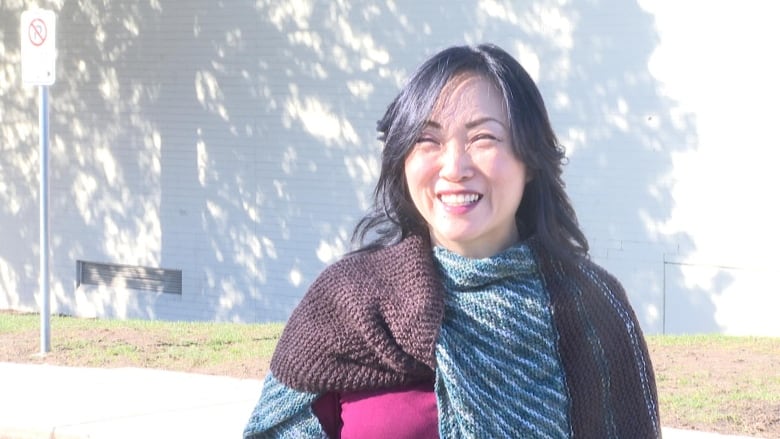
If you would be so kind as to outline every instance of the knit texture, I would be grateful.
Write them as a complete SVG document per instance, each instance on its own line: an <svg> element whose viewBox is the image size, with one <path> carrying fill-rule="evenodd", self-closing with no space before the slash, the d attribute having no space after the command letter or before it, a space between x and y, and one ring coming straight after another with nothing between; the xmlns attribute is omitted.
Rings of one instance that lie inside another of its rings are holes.
<svg viewBox="0 0 780 439"><path fill-rule="evenodd" d="M263 383L263 389L260 399L251 415L244 432L244 437L255 439L298 439L302 438L323 439L327 438L317 418L313 413L311 407L318 395L306 392L294 391L277 380L272 374L268 374Z"/></svg>
<svg viewBox="0 0 780 439"><path fill-rule="evenodd" d="M271 370L280 383L298 391L319 394L324 392L378 389L399 386L433 379L436 366L436 345L444 320L445 295L440 276L435 266L429 241L421 237L411 237L392 247L350 256L331 266L317 279L290 318L272 359ZM655 381L646 346L634 313L621 286L616 279L592 262L582 259L575 263L564 263L549 256L533 239L529 243L545 290L549 293L554 326L559 334L558 351L563 368L569 399L572 436L576 438L659 438L660 428ZM251 438L259 430L251 430L246 435Z"/></svg>
<svg viewBox="0 0 780 439"><path fill-rule="evenodd" d="M436 349L436 394L439 411L439 431L442 438L531 437L536 438L570 438L569 403L565 381L557 347L558 335L553 325L549 297L544 288L530 250L526 245L518 245L490 258L478 259L466 258L440 247L434 248L434 256L440 267L446 292L444 317Z"/></svg>
<svg viewBox="0 0 780 439"><path fill-rule="evenodd" d="M560 336L559 349L566 374L570 397L572 401L572 423L575 438L660 438L661 434L656 383L646 344L634 312L620 283L602 268L588 260L582 260L577 264L565 264L549 256L539 246L531 245L543 276L545 285L551 295L554 320Z"/></svg>
<svg viewBox="0 0 780 439"><path fill-rule="evenodd" d="M430 245L426 239L414 236L397 245L375 252L352 255L328 267L315 281L288 321L271 361L271 370L280 381L292 387L310 392L345 391L395 387L433 379L434 347L443 315L443 290L430 254Z"/></svg>

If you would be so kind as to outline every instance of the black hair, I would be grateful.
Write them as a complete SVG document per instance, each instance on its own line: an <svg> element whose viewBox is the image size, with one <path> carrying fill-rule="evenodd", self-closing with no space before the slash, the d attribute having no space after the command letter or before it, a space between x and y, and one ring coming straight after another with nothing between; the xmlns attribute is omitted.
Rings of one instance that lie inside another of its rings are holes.
<svg viewBox="0 0 780 439"><path fill-rule="evenodd" d="M509 119L513 150L517 158L524 162L532 178L526 185L521 203L515 215L516 221L521 240L533 236L545 250L560 258L569 259L578 256L588 256L588 243L578 224L575 212L567 195L561 175L566 158L564 149L559 143L551 126L543 99L535 83L518 61L502 49L490 43L477 46L457 46L448 48L432 56L417 69L389 106L376 127L383 145L380 175L374 191L373 208L358 223L351 238L361 252L392 245L413 234L428 236L427 224L417 210L408 192L404 170L405 161L424 127L442 90L451 78L462 73L474 73L490 80L502 94Z"/></svg>

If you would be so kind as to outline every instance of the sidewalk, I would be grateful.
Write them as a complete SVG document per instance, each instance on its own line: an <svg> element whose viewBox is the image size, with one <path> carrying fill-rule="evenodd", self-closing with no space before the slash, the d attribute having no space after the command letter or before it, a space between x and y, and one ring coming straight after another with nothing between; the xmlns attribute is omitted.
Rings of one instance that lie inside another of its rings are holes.
<svg viewBox="0 0 780 439"><path fill-rule="evenodd" d="M261 381L135 368L103 369L0 363L0 439L87 439L188 438L192 439L239 438L261 391Z"/></svg>
<svg viewBox="0 0 780 439"><path fill-rule="evenodd" d="M186 437L190 439L240 438L245 424L260 394L262 381L135 368L103 369L0 363L0 439L88 439L173 438ZM664 429L664 439L735 439L738 437L674 429Z"/></svg>

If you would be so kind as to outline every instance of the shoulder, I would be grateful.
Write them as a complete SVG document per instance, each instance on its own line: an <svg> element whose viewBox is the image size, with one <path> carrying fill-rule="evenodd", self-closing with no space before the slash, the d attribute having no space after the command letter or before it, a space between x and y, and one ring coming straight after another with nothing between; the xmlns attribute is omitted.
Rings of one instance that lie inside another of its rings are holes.
<svg viewBox="0 0 780 439"><path fill-rule="evenodd" d="M617 278L602 266L586 256L573 256L569 259L565 260L555 257L545 251L541 245L532 241L531 245L544 281L554 302L561 304L576 300L590 302L594 300L602 305L624 307L628 306L628 300L623 286Z"/></svg>
<svg viewBox="0 0 780 439"><path fill-rule="evenodd" d="M580 326L578 330L597 338L606 346L611 341L621 339L620 344L624 341L618 334L626 335L631 339L641 338L641 332L636 315L624 288L620 281L602 266L587 258L581 258L574 261L557 264L557 268L543 275L554 307L560 314L558 324L562 326Z"/></svg>
<svg viewBox="0 0 780 439"><path fill-rule="evenodd" d="M576 263L577 270L581 273L583 281L585 284L594 288L607 290L613 293L625 294L624 289L621 283L613 274L603 267L592 260L583 258Z"/></svg>
<svg viewBox="0 0 780 439"><path fill-rule="evenodd" d="M547 252L538 240L531 239L529 243L542 276L551 293L564 293L568 295L574 293L584 293L595 290L600 290L625 295L624 290L619 280L602 266L595 262L587 256L574 255L565 260L554 256L549 252Z"/></svg>
<svg viewBox="0 0 780 439"><path fill-rule="evenodd" d="M432 368L432 353L443 311L443 301L430 250L421 238L409 238L396 245L374 251L351 254L328 267L316 279L289 318L278 343L271 364L271 369L279 380L292 387L309 391L327 391L335 389L354 389L378 383L399 383Z"/></svg>
<svg viewBox="0 0 780 439"><path fill-rule="evenodd" d="M324 269L312 284L306 296L326 294L331 295L340 292L349 294L354 292L369 293L381 293L388 290L388 287L397 288L401 287L408 282L417 282L421 279L428 279L435 278L436 271L431 254L431 247L424 238L417 236L411 236L398 243L387 247L351 253Z"/></svg>
<svg viewBox="0 0 780 439"><path fill-rule="evenodd" d="M576 295L589 308L594 312L598 310L622 313L629 312L633 314L625 289L619 279L601 265L587 258L581 258L571 263L563 272L567 279L564 283L569 286L567 293Z"/></svg>

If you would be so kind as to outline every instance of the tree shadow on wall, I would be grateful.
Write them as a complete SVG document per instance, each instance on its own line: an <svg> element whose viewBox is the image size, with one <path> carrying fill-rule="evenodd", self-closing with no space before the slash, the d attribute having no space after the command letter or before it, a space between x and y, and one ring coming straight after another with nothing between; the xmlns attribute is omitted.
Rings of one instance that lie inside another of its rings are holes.
<svg viewBox="0 0 780 439"><path fill-rule="evenodd" d="M375 123L412 69L427 56L448 45L492 41L512 52L536 75L558 133L569 148L571 161L565 175L583 224L598 253L616 242L638 241L645 254L634 267L615 265L644 323L655 328L662 296L663 254L675 252L680 259L692 250L685 235L666 236L656 230L669 219L675 203L670 194L671 154L693 148L694 120L671 118L673 105L646 67L658 40L650 17L635 3L613 0L562 5L554 1L362 2L358 5L319 1L280 2L272 1L198 2L65 2L58 12L61 79L53 90L55 147L53 154L53 208L63 215L52 227L59 302L66 307L77 308L80 294L70 286L75 259L179 268L184 270L183 296L128 294L122 300L91 298L105 315L248 321L283 320L320 270L349 248L349 232L367 206L379 165ZM702 303L698 310L706 320L714 314L714 304Z"/></svg>
<svg viewBox="0 0 780 439"><path fill-rule="evenodd" d="M571 148L566 177L570 192L586 232L591 239L595 258L618 276L626 287L645 330L651 332L666 332L669 294L679 294L671 301L686 307L684 311L702 332L717 330L715 307L709 292L691 290L683 285L685 280L668 272L666 260L684 260L696 250L693 238L689 234L660 232L672 217L675 201L672 196L673 182L673 155L694 149L697 144L695 120L676 109L676 103L662 93L662 85L648 71L650 58L659 41L651 16L633 2L598 1L574 5L567 15L575 18L571 55L566 63L566 80L543 83L551 102L552 114L560 134ZM734 280L729 273L721 272L718 277L722 286ZM696 296L695 303L685 300Z"/></svg>
<svg viewBox="0 0 780 439"><path fill-rule="evenodd" d="M40 199L38 195L39 175L38 88L34 86L23 86L21 78L20 25L23 1L9 0L0 4L0 225L0 307L25 310L37 308L34 293L38 291L38 270L31 269L39 265L38 224Z"/></svg>

